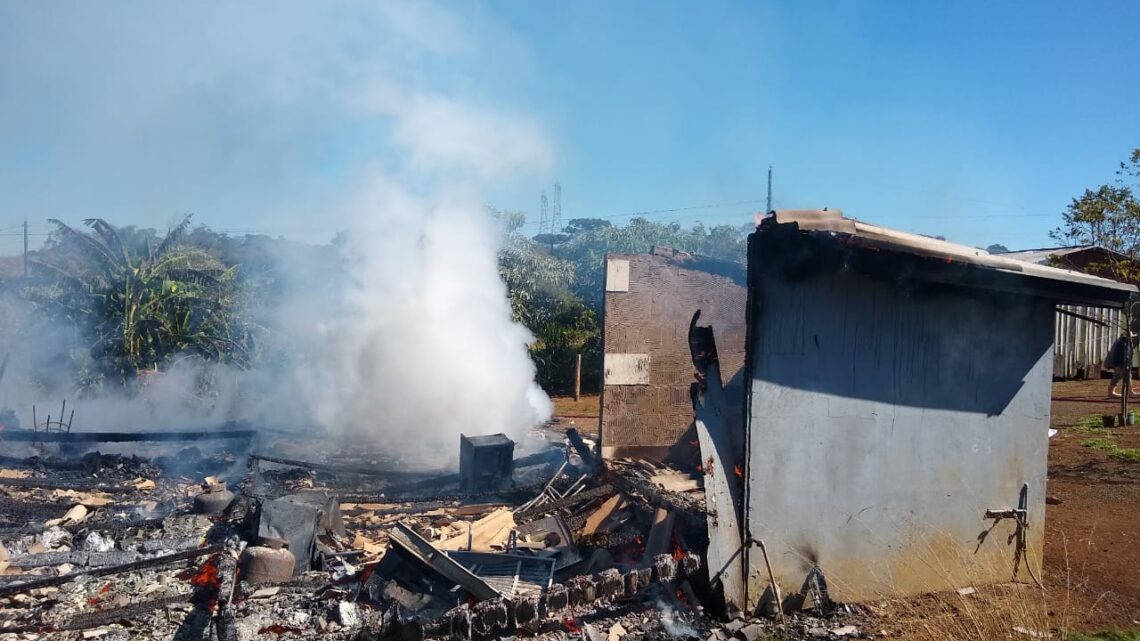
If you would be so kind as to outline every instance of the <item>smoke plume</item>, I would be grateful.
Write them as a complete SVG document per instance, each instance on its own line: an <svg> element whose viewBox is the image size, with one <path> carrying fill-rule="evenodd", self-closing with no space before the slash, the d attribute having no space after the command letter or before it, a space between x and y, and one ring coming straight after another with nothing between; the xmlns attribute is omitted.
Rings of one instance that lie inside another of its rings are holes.
<svg viewBox="0 0 1140 641"><path fill-rule="evenodd" d="M273 3L258 7L219 4L92 8L95 17L10 7L0 12L21 55L19 66L0 63L0 72L20 98L0 108L0 133L39 112L59 120L35 135L20 126L20 142L48 157L65 152L77 161L61 166L58 184L99 185L98 199L80 190L43 190L42 206L68 209L71 191L84 201L84 211L115 224L166 228L171 212L196 211L199 221L224 231L232 217L254 227L270 224L344 232L322 261L292 253L280 256L276 274L285 292L271 301L247 301L244 311L268 332L264 357L253 369L241 370L187 359L171 364L139 393L108 392L95 399L75 400L74 393L33 373L37 360L60 362L70 347L47 336L75 334L68 328L39 334L34 357L16 358L5 380L7 404L28 424L31 403L56 404L65 396L76 411L76 430L178 427L239 419L286 429L317 429L401 451L411 464L434 465L457 458L458 434L505 432L516 438L550 415L550 402L535 384L526 328L514 323L496 262L501 233L485 210L489 195L522 179L543 180L553 163L554 148L541 123L503 99L504 68L525 57L509 33L474 10L465 16L428 2L377 5ZM51 131L66 132L74 148L63 150ZM209 381L207 398L193 392L204 379Z"/></svg>

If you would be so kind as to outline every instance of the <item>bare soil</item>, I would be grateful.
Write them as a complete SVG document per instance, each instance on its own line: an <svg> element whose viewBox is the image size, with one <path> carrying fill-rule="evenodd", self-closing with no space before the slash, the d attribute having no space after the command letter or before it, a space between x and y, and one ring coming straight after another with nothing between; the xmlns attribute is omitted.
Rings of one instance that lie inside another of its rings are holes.
<svg viewBox="0 0 1140 641"><path fill-rule="evenodd" d="M1060 431L1050 442L1048 495L1061 503L1048 505L1046 513L1045 582L1054 592L1071 596L1070 614L1079 629L1086 630L1109 627L1134 627L1140 624L1140 461L1115 460L1104 450L1081 444L1106 439L1121 448L1140 448L1140 426L1095 429L1090 427L1100 415L1119 413L1120 401L1106 397L1107 380L1056 382L1052 407L1052 425ZM1140 408L1140 396L1135 404Z"/></svg>

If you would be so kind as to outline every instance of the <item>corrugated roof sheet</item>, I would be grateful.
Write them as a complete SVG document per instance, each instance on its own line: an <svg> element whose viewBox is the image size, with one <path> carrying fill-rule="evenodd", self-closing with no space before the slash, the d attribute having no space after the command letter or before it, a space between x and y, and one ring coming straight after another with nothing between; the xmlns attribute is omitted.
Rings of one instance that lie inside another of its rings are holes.
<svg viewBox="0 0 1140 641"><path fill-rule="evenodd" d="M1038 279L1071 283L1114 292L1113 299L1138 290L1135 286L1083 273L1039 264L1023 259L1014 258L1006 254L991 254L984 250L916 234L898 231L845 217L840 210L777 210L772 214L778 224L795 223L801 231L828 232L859 239L883 249L940 259L949 263L964 263Z"/></svg>
<svg viewBox="0 0 1140 641"><path fill-rule="evenodd" d="M1080 245L1075 246L1048 248L1003 252L996 254L1001 256L1044 265L1049 265L1050 259L1054 257L1059 258L1073 254L1095 249L1101 249L1106 252L1111 253L1116 253L1093 245Z"/></svg>

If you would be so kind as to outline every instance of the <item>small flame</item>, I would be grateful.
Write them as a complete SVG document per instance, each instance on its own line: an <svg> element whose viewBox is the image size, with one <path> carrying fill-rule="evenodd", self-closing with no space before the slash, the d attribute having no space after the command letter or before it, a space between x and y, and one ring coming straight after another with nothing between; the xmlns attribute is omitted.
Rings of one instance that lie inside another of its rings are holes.
<svg viewBox="0 0 1140 641"><path fill-rule="evenodd" d="M98 592L98 596L90 598L87 601L88 605L93 606L99 606L104 600L103 595L105 595L112 590L112 584L109 582L100 587Z"/></svg>
<svg viewBox="0 0 1140 641"><path fill-rule="evenodd" d="M561 623L565 629L569 632L573 634L577 634L581 633L582 629L577 623L576 620L570 617L568 617L563 619Z"/></svg>
<svg viewBox="0 0 1140 641"><path fill-rule="evenodd" d="M685 553L681 546L675 544L673 551L672 556L675 561L681 561L685 557Z"/></svg>
<svg viewBox="0 0 1140 641"><path fill-rule="evenodd" d="M221 583L218 568L218 561L217 557L210 557L203 565L200 571L189 579L192 586L199 587L220 587Z"/></svg>
<svg viewBox="0 0 1140 641"><path fill-rule="evenodd" d="M290 626L286 626L278 624L271 624L271 625L263 627L258 630L258 634L273 633L279 635L286 633L291 633L301 635L303 631L299 628Z"/></svg>
<svg viewBox="0 0 1140 641"><path fill-rule="evenodd" d="M741 466L739 464L735 464L737 465L734 465L734 474L739 478L743 478L744 476L743 470Z"/></svg>

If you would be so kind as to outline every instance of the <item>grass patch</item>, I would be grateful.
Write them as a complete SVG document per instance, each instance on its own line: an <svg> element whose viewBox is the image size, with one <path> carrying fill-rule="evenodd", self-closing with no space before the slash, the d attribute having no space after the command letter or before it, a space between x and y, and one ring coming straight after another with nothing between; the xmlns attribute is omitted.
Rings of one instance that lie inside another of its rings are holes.
<svg viewBox="0 0 1140 641"><path fill-rule="evenodd" d="M1103 420L1101 415L1088 415L1079 419L1076 424L1072 426L1069 430L1075 433L1084 434L1105 434L1109 433L1109 429L1105 428L1103 424Z"/></svg>
<svg viewBox="0 0 1140 641"><path fill-rule="evenodd" d="M1140 448L1117 448L1108 452L1110 458L1121 461L1128 462L1140 462Z"/></svg>
<svg viewBox="0 0 1140 641"><path fill-rule="evenodd" d="M1131 630L1111 630L1094 634L1085 634L1073 631L1066 631L1063 637L1066 641L1140 641L1140 629L1135 629Z"/></svg>
<svg viewBox="0 0 1140 641"><path fill-rule="evenodd" d="M1101 437L1088 439L1081 442L1081 446L1093 448L1106 452L1111 459L1126 462L1140 462L1140 448L1121 448L1110 438Z"/></svg>
<svg viewBox="0 0 1140 641"><path fill-rule="evenodd" d="M1080 445L1083 447L1088 447L1106 451L1111 451L1117 449L1116 443L1110 438L1106 438L1102 437L1083 440Z"/></svg>

